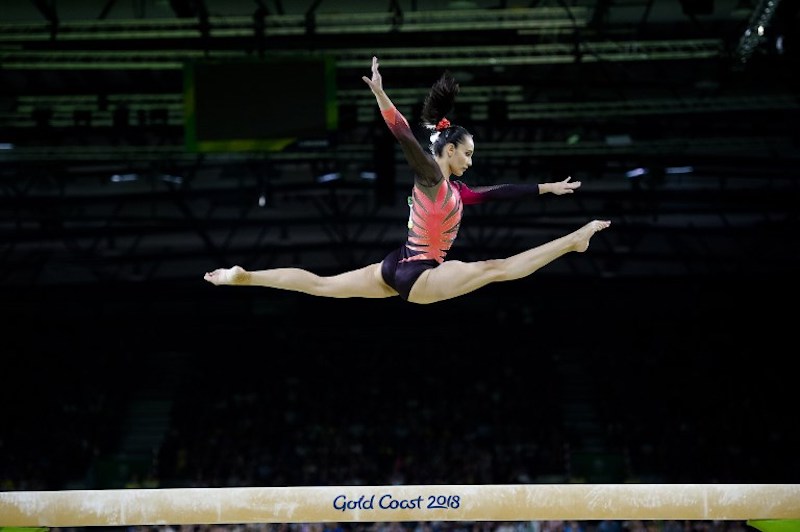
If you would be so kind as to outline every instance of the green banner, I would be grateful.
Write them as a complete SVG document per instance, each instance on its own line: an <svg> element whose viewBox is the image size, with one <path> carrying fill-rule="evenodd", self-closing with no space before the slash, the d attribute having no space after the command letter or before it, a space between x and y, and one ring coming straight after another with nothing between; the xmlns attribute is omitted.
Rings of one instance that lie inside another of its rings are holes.
<svg viewBox="0 0 800 532"><path fill-rule="evenodd" d="M800 532L800 520L748 520L746 524L763 532Z"/></svg>

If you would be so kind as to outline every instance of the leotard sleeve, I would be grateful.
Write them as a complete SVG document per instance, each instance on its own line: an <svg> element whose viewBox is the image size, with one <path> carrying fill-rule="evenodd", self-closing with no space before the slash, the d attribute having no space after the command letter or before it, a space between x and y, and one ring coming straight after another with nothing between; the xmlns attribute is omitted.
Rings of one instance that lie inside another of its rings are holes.
<svg viewBox="0 0 800 532"><path fill-rule="evenodd" d="M540 193L538 184L501 184L489 186L484 186L471 188L461 181L451 181L454 186L458 189L464 204L478 204L496 200L513 200L524 196L539 195Z"/></svg>
<svg viewBox="0 0 800 532"><path fill-rule="evenodd" d="M442 182L443 177L438 166L430 153L424 151L413 134L405 117L394 106L381 112L384 120L392 133L399 142L406 159L414 173L416 183L424 187L430 187L435 186Z"/></svg>

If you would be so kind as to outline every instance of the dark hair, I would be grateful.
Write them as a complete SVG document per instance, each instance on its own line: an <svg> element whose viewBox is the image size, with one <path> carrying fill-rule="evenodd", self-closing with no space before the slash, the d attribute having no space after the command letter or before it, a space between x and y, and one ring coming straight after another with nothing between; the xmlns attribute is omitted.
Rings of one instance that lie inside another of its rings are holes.
<svg viewBox="0 0 800 532"><path fill-rule="evenodd" d="M421 116L422 125L434 132L438 123L453 110L456 96L459 92L460 86L449 71L445 71L441 76L432 86L424 101ZM451 143L457 146L462 142L465 137L471 135L465 128L452 124L445 129L441 130L439 135L432 139L430 150L434 155L441 155L443 149L446 144Z"/></svg>

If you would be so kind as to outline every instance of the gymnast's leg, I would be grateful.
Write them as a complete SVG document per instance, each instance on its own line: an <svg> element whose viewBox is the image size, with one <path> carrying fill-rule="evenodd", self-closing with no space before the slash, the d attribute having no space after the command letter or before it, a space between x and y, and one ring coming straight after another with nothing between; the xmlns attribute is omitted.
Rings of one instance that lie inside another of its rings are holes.
<svg viewBox="0 0 800 532"><path fill-rule="evenodd" d="M476 290L490 283L514 280L525 277L567 253L572 251L583 252L588 249L589 241L595 233L610 226L610 221L595 220L570 234L505 259L496 259L474 262L446 261L437 267L423 272L412 288L409 297L409 302L424 304L437 302L463 295Z"/></svg>
<svg viewBox="0 0 800 532"><path fill-rule="evenodd" d="M281 268L253 271L248 271L238 266L230 268L221 268L205 274L204 279L216 285L257 286L294 291L322 297L343 298L359 297L364 298L384 298L397 295L397 292L383 282L380 262L362 268L331 276L320 276L299 268Z"/></svg>

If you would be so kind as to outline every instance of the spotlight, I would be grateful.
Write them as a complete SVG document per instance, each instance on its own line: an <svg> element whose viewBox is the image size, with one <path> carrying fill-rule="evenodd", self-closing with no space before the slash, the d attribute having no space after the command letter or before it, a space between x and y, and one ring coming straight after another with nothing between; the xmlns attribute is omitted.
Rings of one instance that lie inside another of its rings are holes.
<svg viewBox="0 0 800 532"><path fill-rule="evenodd" d="M736 55L740 62L745 64L755 50L765 39L766 29L769 25L774 15L780 0L760 0L752 13L747 26L739 40L736 50Z"/></svg>
<svg viewBox="0 0 800 532"><path fill-rule="evenodd" d="M322 174L315 179L319 183L324 183L336 181L342 178L340 172L334 172L330 173Z"/></svg>
<svg viewBox="0 0 800 532"><path fill-rule="evenodd" d="M129 182L138 181L139 175L135 173L127 173L125 174L115 174L110 177L111 182L117 183L124 182Z"/></svg>
<svg viewBox="0 0 800 532"><path fill-rule="evenodd" d="M632 178L642 176L648 174L648 170L646 168L638 167L640 168L635 168L630 170L625 173L626 178Z"/></svg>

